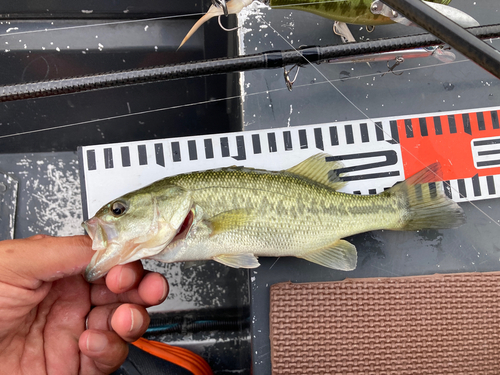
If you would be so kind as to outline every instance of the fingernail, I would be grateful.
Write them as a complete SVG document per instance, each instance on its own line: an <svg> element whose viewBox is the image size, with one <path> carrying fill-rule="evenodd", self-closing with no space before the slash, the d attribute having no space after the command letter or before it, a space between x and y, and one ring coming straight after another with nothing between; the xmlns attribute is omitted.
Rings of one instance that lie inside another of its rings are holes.
<svg viewBox="0 0 500 375"><path fill-rule="evenodd" d="M143 319L142 314L138 311L134 309L130 308L131 320L131 325L129 331L130 332L131 332L135 329L141 328L143 324Z"/></svg>
<svg viewBox="0 0 500 375"><path fill-rule="evenodd" d="M128 288L135 283L136 278L136 274L132 269L125 267L123 267L120 273L118 284L119 289L126 289Z"/></svg>
<svg viewBox="0 0 500 375"><path fill-rule="evenodd" d="M96 332L89 332L88 336L87 337L87 349L90 351L95 352L99 352L103 350L106 346L108 344L108 340L106 336L103 334Z"/></svg>
<svg viewBox="0 0 500 375"><path fill-rule="evenodd" d="M167 296L169 289L168 283L164 278L163 283L163 289L162 296L160 302L164 301Z"/></svg>

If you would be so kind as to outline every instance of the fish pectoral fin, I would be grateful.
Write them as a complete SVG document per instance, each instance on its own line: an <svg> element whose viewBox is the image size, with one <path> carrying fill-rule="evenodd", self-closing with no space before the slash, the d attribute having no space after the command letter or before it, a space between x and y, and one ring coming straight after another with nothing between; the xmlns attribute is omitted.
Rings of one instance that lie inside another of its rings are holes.
<svg viewBox="0 0 500 375"><path fill-rule="evenodd" d="M245 253L243 254L230 254L220 255L213 258L216 261L230 267L237 268L256 268L260 266L257 258L251 253Z"/></svg>
<svg viewBox="0 0 500 375"><path fill-rule="evenodd" d="M357 252L355 246L344 240L338 240L338 241L329 246L322 249L311 252L299 257L314 263L330 268L346 271L350 271L356 269L357 259Z"/></svg>
<svg viewBox="0 0 500 375"><path fill-rule="evenodd" d="M253 219L254 217L250 210L244 209L236 209L221 213L206 220L209 224L212 229L212 231L210 235L211 237L218 234L232 230L237 229L243 226Z"/></svg>
<svg viewBox="0 0 500 375"><path fill-rule="evenodd" d="M334 190L338 190L345 186L345 182L340 177L338 171L339 169L343 168L343 164L339 161L329 160L333 157L326 153L319 153L312 156L300 163L286 170L288 172L316 182L325 185Z"/></svg>

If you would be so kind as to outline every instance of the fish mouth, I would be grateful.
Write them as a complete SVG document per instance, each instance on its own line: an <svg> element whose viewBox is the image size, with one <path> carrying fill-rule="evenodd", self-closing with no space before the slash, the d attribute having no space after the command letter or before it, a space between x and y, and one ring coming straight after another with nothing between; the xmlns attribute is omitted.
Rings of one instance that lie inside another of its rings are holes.
<svg viewBox="0 0 500 375"><path fill-rule="evenodd" d="M117 234L113 226L102 223L99 219L95 217L87 221L82 224L93 241L92 248L96 251L85 271L85 278L88 282L92 282L106 275L111 268L117 265L122 264L129 263L139 259L153 256L162 251L169 243L184 239L189 232L193 223L194 217L193 210L190 210L182 223L174 233L163 240L158 241L154 238L150 240L140 243L130 240L123 243L117 241ZM147 254L140 254L142 249L147 249Z"/></svg>
<svg viewBox="0 0 500 375"><path fill-rule="evenodd" d="M94 217L84 222L83 221L82 226L88 234L92 240L92 249L98 251L106 249L108 241L108 237L114 237L113 234L116 236L115 232L110 226L103 223L96 217ZM108 233L112 235L113 236L108 236Z"/></svg>
<svg viewBox="0 0 500 375"><path fill-rule="evenodd" d="M85 272L85 278L88 282L92 282L106 275L111 268L120 263L124 263L122 256L121 251L123 251L123 246L116 243L111 243L106 249L106 251L102 250L96 251L90 262L87 266Z"/></svg>
<svg viewBox="0 0 500 375"><path fill-rule="evenodd" d="M115 249L117 244L112 241L118 236L114 227L103 222L96 217L95 217L83 222L82 226L92 240L92 249L96 251L87 267L85 273L85 277L89 282L94 281L107 273L111 267L117 264L116 262L120 262L121 257L120 252Z"/></svg>

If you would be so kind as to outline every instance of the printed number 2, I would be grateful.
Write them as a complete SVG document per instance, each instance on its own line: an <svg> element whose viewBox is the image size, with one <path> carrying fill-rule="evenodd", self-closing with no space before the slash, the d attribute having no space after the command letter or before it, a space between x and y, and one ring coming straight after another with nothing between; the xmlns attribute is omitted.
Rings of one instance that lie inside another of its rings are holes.
<svg viewBox="0 0 500 375"><path fill-rule="evenodd" d="M382 151L352 154L348 155L330 156L326 157L325 161L337 161L359 159L367 159L384 156L385 157L385 161L375 162L369 162L369 160L364 164L348 167L330 171L332 173L339 175L344 173L360 171L372 169L387 166L396 165L398 161L397 153L393 150L385 150L387 151ZM398 169L393 171L369 173L352 176L346 176L340 177L342 181L348 182L349 181L355 181L360 180L381 178L401 175Z"/></svg>

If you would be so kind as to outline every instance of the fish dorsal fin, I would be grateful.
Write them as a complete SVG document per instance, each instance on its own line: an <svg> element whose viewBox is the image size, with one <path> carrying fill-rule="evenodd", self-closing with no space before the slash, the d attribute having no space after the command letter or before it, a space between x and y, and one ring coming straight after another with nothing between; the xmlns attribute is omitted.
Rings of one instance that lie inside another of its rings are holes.
<svg viewBox="0 0 500 375"><path fill-rule="evenodd" d="M339 240L331 245L319 250L313 251L299 257L302 258L325 267L346 271L350 271L356 269L357 259L357 252L355 246L344 240Z"/></svg>
<svg viewBox="0 0 500 375"><path fill-rule="evenodd" d="M256 268L260 266L257 258L251 253L244 253L242 254L225 254L214 257L213 260L214 260L227 266L235 268Z"/></svg>
<svg viewBox="0 0 500 375"><path fill-rule="evenodd" d="M343 168L343 164L338 161L327 161L331 155L324 153L319 153L312 156L300 163L286 170L288 172L308 179L329 187L332 189L337 190L341 189L345 184L338 175L337 170Z"/></svg>
<svg viewBox="0 0 500 375"><path fill-rule="evenodd" d="M250 210L244 209L236 209L234 210L226 211L212 217L206 220L210 225L212 229L210 236L213 236L221 233L240 228L253 219L253 216Z"/></svg>

